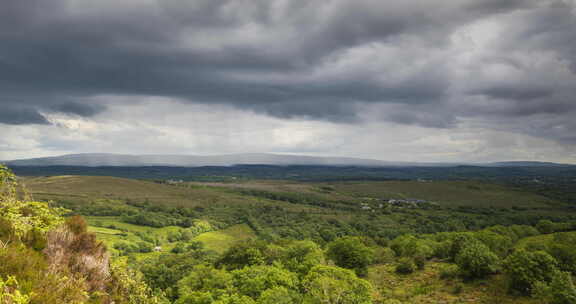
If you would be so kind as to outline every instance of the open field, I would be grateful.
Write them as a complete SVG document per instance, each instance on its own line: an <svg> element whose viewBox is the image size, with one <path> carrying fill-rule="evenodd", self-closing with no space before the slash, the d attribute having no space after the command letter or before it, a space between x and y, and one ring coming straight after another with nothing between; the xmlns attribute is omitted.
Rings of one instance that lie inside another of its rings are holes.
<svg viewBox="0 0 576 304"><path fill-rule="evenodd" d="M170 236L186 230L186 229L174 226L159 228L155 228L130 224L122 222L118 217L94 216L90 216L85 218L89 224L89 231L95 233L98 239L104 242L109 250L115 254L119 253L115 245L122 242L136 244L140 242L148 242L153 239L154 244L162 248L162 252L170 251L179 241L171 241ZM202 243L206 249L221 253L236 243L245 240L256 237L253 230L245 224L239 224L221 230L201 233L189 241L197 241ZM142 256L141 253L136 255ZM149 253L154 255L154 252Z"/></svg>
<svg viewBox="0 0 576 304"><path fill-rule="evenodd" d="M203 243L206 249L214 251L218 253L223 253L228 249L235 244L252 238L257 238L253 230L245 224L237 225L218 231L208 232L201 234L193 239L195 241L199 241Z"/></svg>
<svg viewBox="0 0 576 304"><path fill-rule="evenodd" d="M236 183L203 183L197 182L189 183L194 185L238 189L250 189L274 192L287 192L312 193L333 200L362 201L362 199L420 199L434 202L447 207L461 206L474 207L494 207L507 208L515 206L529 208L546 208L552 206L562 206L562 202L536 194L505 186L477 181L371 181L316 183L306 183L290 181L276 181L267 180L263 181L247 181Z"/></svg>
<svg viewBox="0 0 576 304"><path fill-rule="evenodd" d="M562 203L536 194L530 193L499 185L474 181L428 181L424 182L412 181L385 181L383 182L356 182L336 183L330 184L337 192L360 197L404 199L423 199L435 202L443 206L495 207L507 207L518 206L530 208L535 207L543 207L556 206Z"/></svg>
<svg viewBox="0 0 576 304"><path fill-rule="evenodd" d="M346 201L357 204L364 199L420 199L435 202L442 206L493 207L507 208L512 207L537 208L546 208L562 206L562 202L539 195L500 185L473 181L439 181L429 182L407 181L383 181L316 183L285 181L251 181L228 183L203 183L195 182L178 185L168 185L148 181L109 177L64 176L26 178L24 181L30 193L37 199L66 200L86 202L96 199L115 199L151 202L170 206L201 207L220 205L230 205L269 204L269 200L244 194L240 191L248 189L271 192L310 194L329 201ZM281 201L274 201L274 205L290 209L313 208L312 206L299 206Z"/></svg>
<svg viewBox="0 0 576 304"><path fill-rule="evenodd" d="M112 177L94 176L53 176L51 177L35 177L25 178L23 181L29 193L35 198L41 200L70 201L82 204L89 203L99 199L145 202L167 206L196 207L227 206L234 205L244 206L256 204L261 205L272 205L269 200L258 198L252 198L228 191L220 187L214 187L199 185L187 185L177 186L158 183L150 181ZM299 210L311 210L316 208L308 206L298 206L283 202L272 203L288 209Z"/></svg>

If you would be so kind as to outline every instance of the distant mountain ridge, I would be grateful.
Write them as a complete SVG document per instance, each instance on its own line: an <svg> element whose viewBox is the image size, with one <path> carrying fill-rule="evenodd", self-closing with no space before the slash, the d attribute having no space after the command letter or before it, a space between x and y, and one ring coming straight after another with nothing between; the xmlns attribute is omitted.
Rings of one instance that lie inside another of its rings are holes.
<svg viewBox="0 0 576 304"><path fill-rule="evenodd" d="M341 157L324 157L274 154L264 153L253 153L207 156L183 155L134 155L103 153L87 153L85 154L71 154L59 156L14 160L4 162L10 166L84 166L88 167L115 166L131 167L154 166L192 167L213 166L256 165L276 165L280 166L301 165L347 166L382 167L443 166L459 165L455 163L432 163L392 162L368 159Z"/></svg>
<svg viewBox="0 0 576 304"><path fill-rule="evenodd" d="M550 166L572 166L568 165L546 162L524 161L512 161L476 164L466 163L441 163L419 162L396 162L368 159L344 157L326 157L291 155L263 153L252 153L206 156L188 155L136 155L105 153L85 153L83 154L71 154L59 156L25 159L7 161L3 162L10 166L65 166L98 167L110 166L127 167L136 167L157 166L180 167L224 166L245 165L265 165L288 166L300 165L341 166L380 167L452 167L461 165L495 167Z"/></svg>

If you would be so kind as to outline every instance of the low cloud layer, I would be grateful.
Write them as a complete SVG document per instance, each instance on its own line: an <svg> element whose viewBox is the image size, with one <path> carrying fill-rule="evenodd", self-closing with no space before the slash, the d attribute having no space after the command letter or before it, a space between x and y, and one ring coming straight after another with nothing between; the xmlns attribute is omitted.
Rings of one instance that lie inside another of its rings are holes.
<svg viewBox="0 0 576 304"><path fill-rule="evenodd" d="M102 130L130 124L135 130L117 136L138 136L137 120L153 134L174 124L181 132L201 138L209 135L199 134L193 120L212 111L226 113L212 129L232 133L240 123L257 129L270 126L236 121L245 115L286 123L286 136L298 138L300 124L310 124L348 143L358 136L343 130L357 130L367 142L377 142L381 133L374 126L386 126L407 137L417 130L428 146L432 146L431 134L450 134L451 142L476 140L482 143L482 156L467 158L504 157L529 157L541 159L546 152L551 160L576 161L572 152L576 145L576 3L572 0L490 0L438 1L410 0L394 3L372 0L330 0L326 1L282 0L144 0L87 2L78 0L29 0L4 3L0 15L0 129L11 138L22 138L24 129L53 130L52 142L38 143L36 154L51 154L57 151L92 152L95 142L106 143L106 138L74 137L68 141L55 138L68 132L62 121L82 121ZM371 150L370 156L380 158L376 144L350 150L324 138L323 131L308 142L318 141L314 148L286 143L285 151L356 155ZM219 150L199 139L192 150L212 152L232 152L248 150L271 151L282 150L275 146L245 144L232 136L223 136L223 149ZM203 112L173 113L178 122L122 111L140 109L145 105L176 110L174 103L181 103L187 111ZM486 140L486 135L499 133L528 143L512 155L503 155L497 143ZM111 152L139 152L127 143L110 146ZM456 160L465 156L462 151L453 155L431 156L427 159ZM6 153L1 158L25 155L23 151ZM412 151L414 158L424 157L415 145ZM447 144L439 135L437 145ZM22 146L5 142L3 147ZM176 144L169 152L179 152ZM401 154L385 154L398 159Z"/></svg>

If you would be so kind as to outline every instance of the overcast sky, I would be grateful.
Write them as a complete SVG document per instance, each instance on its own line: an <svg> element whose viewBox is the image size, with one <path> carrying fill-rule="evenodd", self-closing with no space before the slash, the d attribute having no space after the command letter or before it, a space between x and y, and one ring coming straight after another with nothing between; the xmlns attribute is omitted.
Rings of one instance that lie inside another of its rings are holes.
<svg viewBox="0 0 576 304"><path fill-rule="evenodd" d="M0 160L88 152L105 152L139 154L222 154L248 152L290 153L357 157L405 161L466 161L533 160L576 163L576 0L312 0L2 0L0 12Z"/></svg>

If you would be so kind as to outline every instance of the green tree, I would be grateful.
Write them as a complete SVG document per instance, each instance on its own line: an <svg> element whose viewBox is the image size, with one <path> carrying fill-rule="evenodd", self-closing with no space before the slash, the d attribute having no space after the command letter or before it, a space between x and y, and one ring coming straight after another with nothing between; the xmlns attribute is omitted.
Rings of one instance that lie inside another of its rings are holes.
<svg viewBox="0 0 576 304"><path fill-rule="evenodd" d="M542 282L537 282L534 284L533 291L534 297L544 301L545 303L554 304L576 304L576 289L573 283L571 275L567 272L556 272L553 277L552 280L549 284Z"/></svg>
<svg viewBox="0 0 576 304"><path fill-rule="evenodd" d="M553 233L555 229L555 225L552 221L548 220L541 220L536 224L536 228L543 234L548 234Z"/></svg>
<svg viewBox="0 0 576 304"><path fill-rule="evenodd" d="M280 256L280 260L286 269L304 276L313 267L319 264L323 264L325 261L322 249L315 243L311 241L294 241L288 245Z"/></svg>
<svg viewBox="0 0 576 304"><path fill-rule="evenodd" d="M273 266L261 265L256 265L254 266L246 267L232 272L234 288L240 294L249 296L254 299L257 299L266 290L279 287L283 287L290 290L296 289L299 283L297 275L284 269Z"/></svg>
<svg viewBox="0 0 576 304"><path fill-rule="evenodd" d="M258 304L286 304L301 303L301 297L298 293L293 290L290 290L284 287L280 286L269 289L265 290L258 299Z"/></svg>
<svg viewBox="0 0 576 304"><path fill-rule="evenodd" d="M62 224L64 220L62 216L66 210L59 208L50 208L46 202L39 202L33 201L28 198L24 199L20 199L17 194L17 189L18 185L14 174L4 166L0 165L0 218L4 222L0 226L4 227L4 232L0 231L0 236L3 236L5 242L12 240L20 240L28 233L33 230L44 233L57 227Z"/></svg>
<svg viewBox="0 0 576 304"><path fill-rule="evenodd" d="M226 295L222 297L216 301L212 302L214 304L256 304L256 302L251 298L244 295L233 294L229 295Z"/></svg>
<svg viewBox="0 0 576 304"><path fill-rule="evenodd" d="M343 267L349 269L353 269L357 275L362 276L367 275L367 266L374 260L374 251L363 243L362 240L356 237L346 237L335 240L327 245L327 256L334 261L337 266Z"/></svg>
<svg viewBox="0 0 576 304"><path fill-rule="evenodd" d="M464 277L473 279L476 278L482 278L497 271L499 267L499 258L484 244L478 241L468 241L462 248L456 257L455 262L459 267Z"/></svg>
<svg viewBox="0 0 576 304"><path fill-rule="evenodd" d="M239 243L235 245L226 251L217 263L219 267L224 267L229 270L240 269L247 266L257 265L261 265L265 263L265 257L264 252L266 248L266 244L264 241L250 240L250 241Z"/></svg>
<svg viewBox="0 0 576 304"><path fill-rule="evenodd" d="M542 251L529 252L522 249L516 251L507 257L504 262L504 270L510 278L510 288L523 294L530 294L534 286L538 281L546 284L551 282L555 274L558 270L558 265L556 260L546 252Z"/></svg>
<svg viewBox="0 0 576 304"><path fill-rule="evenodd" d="M315 304L367 304L372 303L372 287L370 283L357 277L353 271L332 266L318 265L313 268L304 279L302 284L305 292L304 303Z"/></svg>
<svg viewBox="0 0 576 304"><path fill-rule="evenodd" d="M491 251L502 257L504 257L512 247L513 243L511 238L509 236L498 233L488 230L485 230L474 233L474 237L479 240L487 246L488 246Z"/></svg>
<svg viewBox="0 0 576 304"><path fill-rule="evenodd" d="M572 233L556 233L551 241L547 245L546 251L552 255L558 262L560 270L571 272L572 274L576 274L576 235Z"/></svg>
<svg viewBox="0 0 576 304"><path fill-rule="evenodd" d="M212 266L206 265L198 265L193 267L188 275L178 282L178 292L181 301L178 303L199 303L204 301L192 301L191 298L198 299L216 299L228 293L232 288L232 275L225 270L213 268Z"/></svg>
<svg viewBox="0 0 576 304"><path fill-rule="evenodd" d="M167 253L147 259L142 261L139 268L142 273L147 284L165 292L170 299L175 299L178 293L177 290L179 285L177 283L191 271L200 261L194 258L190 253L176 254Z"/></svg>
<svg viewBox="0 0 576 304"><path fill-rule="evenodd" d="M403 274L408 274L413 273L416 269L417 267L413 259L409 257L404 257L400 258L397 264L395 269L396 273Z"/></svg>

